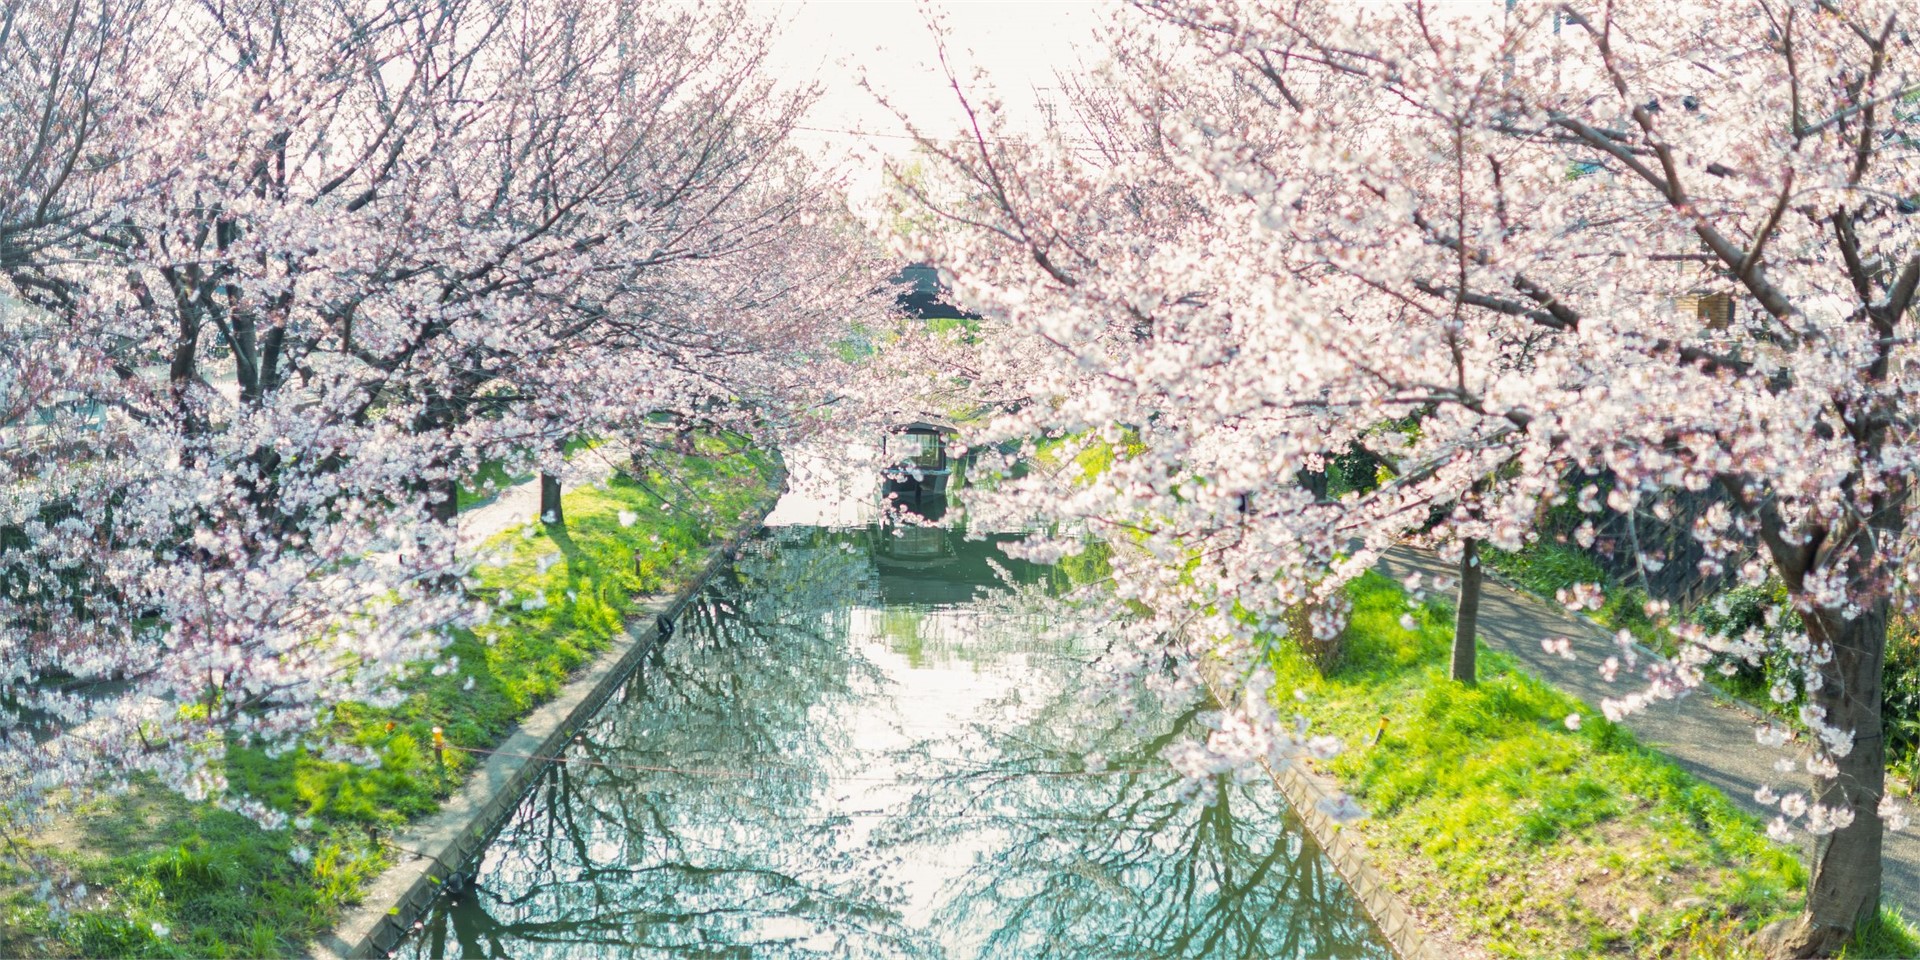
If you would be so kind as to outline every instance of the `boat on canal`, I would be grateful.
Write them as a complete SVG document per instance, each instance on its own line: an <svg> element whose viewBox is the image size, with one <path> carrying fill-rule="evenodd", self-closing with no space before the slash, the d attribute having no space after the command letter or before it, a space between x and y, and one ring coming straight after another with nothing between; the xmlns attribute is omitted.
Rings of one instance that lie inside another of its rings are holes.
<svg viewBox="0 0 1920 960"><path fill-rule="evenodd" d="M920 501L930 496L945 496L954 470L954 461L947 448L958 432L954 424L935 418L926 418L895 427L887 437L885 449L889 463L882 471L882 493L903 500Z"/></svg>

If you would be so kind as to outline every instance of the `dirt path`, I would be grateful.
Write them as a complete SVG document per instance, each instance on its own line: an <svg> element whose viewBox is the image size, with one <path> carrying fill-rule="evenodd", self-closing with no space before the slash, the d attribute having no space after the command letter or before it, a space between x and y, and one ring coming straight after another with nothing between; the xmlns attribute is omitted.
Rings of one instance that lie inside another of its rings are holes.
<svg viewBox="0 0 1920 960"><path fill-rule="evenodd" d="M1778 814L1753 800L1754 789L1764 783L1779 788L1795 781L1771 768L1780 753L1757 747L1754 733L1758 713L1708 687L1679 700L1656 704L1629 718L1625 724L1646 744L1667 754L1687 771L1722 790L1740 806L1766 819ZM1560 607L1488 580L1485 585L1479 612L1479 637L1486 646L1513 656L1526 671L1596 707L1604 697L1624 695L1634 689L1625 671L1614 684L1600 677L1597 666L1617 649L1609 632L1565 612ZM1885 876L1882 903L1899 906L1911 921L1920 906L1920 828L1910 827L1906 831L1887 834L1884 855ZM1380 563L1379 570L1399 581L1413 573L1457 579L1457 568L1425 553L1396 548ZM1542 650L1541 640L1555 636L1571 638L1576 659L1570 661Z"/></svg>
<svg viewBox="0 0 1920 960"><path fill-rule="evenodd" d="M540 501L539 481L536 476L499 490L492 499L462 511L457 518L460 547L471 550L498 533L536 520ZM564 476L563 493L580 485L588 485L604 481L629 456L628 445L616 442L577 451L569 461L569 472Z"/></svg>

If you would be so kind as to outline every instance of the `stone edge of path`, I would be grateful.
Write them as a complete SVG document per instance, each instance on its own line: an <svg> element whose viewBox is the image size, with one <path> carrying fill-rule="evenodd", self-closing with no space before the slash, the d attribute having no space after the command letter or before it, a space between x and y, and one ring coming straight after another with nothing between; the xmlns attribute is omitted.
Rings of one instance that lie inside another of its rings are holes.
<svg viewBox="0 0 1920 960"><path fill-rule="evenodd" d="M399 860L362 889L363 900L328 933L310 945L312 956L324 958L384 957L399 944L440 891L443 882L477 855L518 807L521 797L577 732L607 702L660 640L661 619L671 620L733 558L741 542L759 531L787 482L786 471L776 466L772 492L728 538L712 546L705 567L675 593L650 596L640 603L621 634L551 700L530 712L434 815L409 824L387 840Z"/></svg>
<svg viewBox="0 0 1920 960"><path fill-rule="evenodd" d="M1431 941L1414 910L1389 884L1369 858L1362 840L1320 809L1319 802L1324 799L1330 801L1340 792L1333 780L1310 769L1297 760L1267 771L1301 823L1338 873L1397 960L1443 960L1459 954L1447 946Z"/></svg>

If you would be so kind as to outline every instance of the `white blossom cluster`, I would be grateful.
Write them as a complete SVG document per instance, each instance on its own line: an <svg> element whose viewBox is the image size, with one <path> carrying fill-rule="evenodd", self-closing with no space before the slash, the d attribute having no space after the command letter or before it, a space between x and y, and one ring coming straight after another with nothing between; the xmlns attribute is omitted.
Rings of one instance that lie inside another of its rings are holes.
<svg viewBox="0 0 1920 960"><path fill-rule="evenodd" d="M1913 301L1920 284L1920 168L1911 163L1914 10L1901 2L1632 2L1547 4L1250 4L1226 0L1142 0L1111 31L1112 63L1066 93L1062 120L1046 138L1010 136L993 97L965 95L972 127L957 137L923 133L921 163L898 170L901 251L937 263L961 302L984 318L968 336L905 336L891 368L967 390L997 416L979 440L1012 445L1046 437L1111 461L1095 474L1034 469L974 492L968 509L998 522L1054 524L1138 547L1113 565L1119 595L1150 612L1160 637L1206 635L1236 646L1280 629L1290 608L1325 601L1396 542L1424 542L1457 559L1468 540L1512 551L1527 544L1543 511L1563 504L1593 516L1573 538L1591 546L1601 525L1674 520L1679 495L1717 497L1690 531L1706 554L1700 572L1784 585L1788 607L1742 636L1687 635L1672 662L1637 655L1629 637L1598 665L1607 679L1635 685L1602 705L1611 720L1689 692L1712 670L1783 655L1811 707L1812 792L1782 816L1826 837L1816 872L1876 858L1885 781L1877 691L1888 607L1920 570L1904 527L1916 469ZM1285 754L1285 720L1250 711L1181 757L1196 770ZM1383 465L1377 488L1336 496L1315 476L1356 449ZM1561 598L1573 609L1595 610L1603 598L1589 585ZM1666 561L1626 542L1649 574ZM1215 652L1163 643L1175 660Z"/></svg>
<svg viewBox="0 0 1920 960"><path fill-rule="evenodd" d="M373 756L328 741L338 703L393 704L407 676L460 669L438 660L451 632L486 620L459 587L471 564L453 531L459 484L489 462L567 476L561 444L580 435L618 436L635 449L680 442L698 425L748 432L765 442L806 432L844 365L833 345L851 325L887 315L881 260L846 218L836 185L794 151L788 136L811 94L779 92L761 67L770 36L738 1L649 6L420 0L295 4L27 0L10 6L0 38L0 165L12 186L0 204L0 808L26 818L56 797L141 774L277 824L282 816L258 801L227 796L221 760L236 742L369 764Z"/></svg>

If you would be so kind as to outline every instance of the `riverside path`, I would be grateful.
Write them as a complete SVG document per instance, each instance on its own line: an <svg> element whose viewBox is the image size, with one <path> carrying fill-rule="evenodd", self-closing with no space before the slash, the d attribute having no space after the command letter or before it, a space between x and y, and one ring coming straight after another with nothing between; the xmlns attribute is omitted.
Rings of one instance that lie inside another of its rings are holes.
<svg viewBox="0 0 1920 960"><path fill-rule="evenodd" d="M1771 768L1777 753L1757 748L1754 731L1759 712L1709 687L1678 700L1655 704L1627 719L1626 724L1645 745L1663 752L1690 773L1720 789L1743 808L1768 820L1778 812L1754 801L1754 789L1763 784L1779 787L1786 777ZM1605 682L1596 666L1615 650L1612 634L1593 623L1573 617L1558 606L1488 579L1485 584L1479 610L1479 639L1488 647L1514 657L1525 671L1597 707L1602 699L1630 691L1629 679ZM1920 826L1885 835L1882 903L1900 906L1911 921L1920 898ZM1400 548L1389 551L1376 569L1400 582L1416 571L1426 578L1457 579L1458 569L1429 553ZM1540 642L1547 637L1570 637L1576 659L1570 660L1545 652Z"/></svg>

